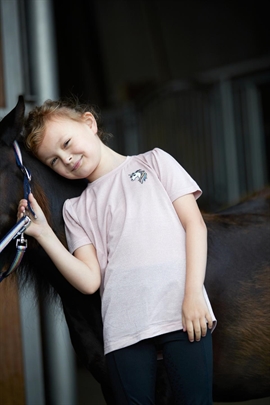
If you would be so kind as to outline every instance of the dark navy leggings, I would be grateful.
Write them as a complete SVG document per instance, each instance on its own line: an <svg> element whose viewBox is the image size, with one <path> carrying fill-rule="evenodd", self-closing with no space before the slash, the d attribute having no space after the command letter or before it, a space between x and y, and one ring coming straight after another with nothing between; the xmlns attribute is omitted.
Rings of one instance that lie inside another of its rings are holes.
<svg viewBox="0 0 270 405"><path fill-rule="evenodd" d="M113 388L118 405L155 405L155 387L157 363L157 350L162 348L164 364L166 368L174 397L175 404L188 405L212 405L212 339L210 330L207 335L198 342L190 342L186 333L181 330L138 342L137 344L112 352L106 355L107 363Z"/></svg>

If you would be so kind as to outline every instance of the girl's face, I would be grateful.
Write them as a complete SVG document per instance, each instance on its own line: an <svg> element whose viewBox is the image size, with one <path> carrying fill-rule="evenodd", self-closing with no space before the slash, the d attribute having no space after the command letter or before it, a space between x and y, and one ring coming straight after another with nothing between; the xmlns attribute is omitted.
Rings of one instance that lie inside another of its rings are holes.
<svg viewBox="0 0 270 405"><path fill-rule="evenodd" d="M95 179L95 174L98 169L101 162L102 148L103 144L97 134L97 125L92 113L85 113L81 122L75 121L69 118L58 117L53 120L48 121L45 127L44 137L37 153L39 159L45 164L50 167L61 176L70 179L79 179L86 178L90 181Z"/></svg>

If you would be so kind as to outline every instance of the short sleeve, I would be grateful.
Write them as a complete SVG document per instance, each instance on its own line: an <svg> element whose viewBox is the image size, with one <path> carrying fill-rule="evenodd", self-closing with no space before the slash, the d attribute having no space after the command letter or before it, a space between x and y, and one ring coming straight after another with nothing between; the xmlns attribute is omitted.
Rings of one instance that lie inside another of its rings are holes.
<svg viewBox="0 0 270 405"><path fill-rule="evenodd" d="M151 164L156 172L158 177L165 189L169 196L172 202L178 198L184 195L188 194L193 193L196 199L200 197L203 192L195 181L187 172L171 155L164 151L156 147L151 154Z"/></svg>
<svg viewBox="0 0 270 405"><path fill-rule="evenodd" d="M63 216L65 224L65 231L68 247L70 252L74 254L74 251L80 247L88 244L92 244L88 236L82 226L81 226L76 213L72 204L72 200L66 200L63 207Z"/></svg>

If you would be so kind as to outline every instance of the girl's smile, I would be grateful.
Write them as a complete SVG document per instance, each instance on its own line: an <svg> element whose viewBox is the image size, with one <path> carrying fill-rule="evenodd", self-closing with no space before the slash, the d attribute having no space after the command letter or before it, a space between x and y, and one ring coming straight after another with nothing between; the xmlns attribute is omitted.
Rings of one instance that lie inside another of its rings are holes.
<svg viewBox="0 0 270 405"><path fill-rule="evenodd" d="M72 172L77 170L80 166L82 163L83 156L81 156L81 157L73 167L71 171L72 171Z"/></svg>

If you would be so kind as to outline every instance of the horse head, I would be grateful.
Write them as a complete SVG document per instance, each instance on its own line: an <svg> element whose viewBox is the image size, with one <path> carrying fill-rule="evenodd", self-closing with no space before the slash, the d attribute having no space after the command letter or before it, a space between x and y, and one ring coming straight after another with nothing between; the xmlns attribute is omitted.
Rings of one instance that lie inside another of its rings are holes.
<svg viewBox="0 0 270 405"><path fill-rule="evenodd" d="M25 107L23 97L20 96L17 104L13 110L3 118L0 124L0 189L1 193L0 206L0 238L16 223L17 203L22 198L23 194L22 184L20 182L20 175L16 163L14 153L12 146L13 142L20 139L22 133ZM5 269L15 249L13 245L7 247L0 257L0 265L1 269Z"/></svg>

